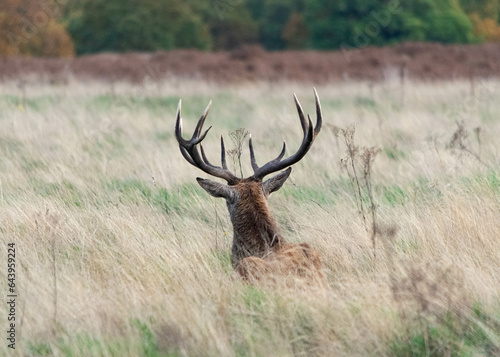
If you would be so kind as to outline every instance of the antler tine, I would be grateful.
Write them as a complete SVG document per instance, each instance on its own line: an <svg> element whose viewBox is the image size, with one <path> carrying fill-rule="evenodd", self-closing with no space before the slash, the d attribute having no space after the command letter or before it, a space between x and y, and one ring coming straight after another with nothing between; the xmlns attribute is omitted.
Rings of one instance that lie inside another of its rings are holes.
<svg viewBox="0 0 500 357"><path fill-rule="evenodd" d="M303 132L305 133L306 131L306 125L307 125L303 110L299 101L295 93L293 95L296 106L299 116Z"/></svg>
<svg viewBox="0 0 500 357"><path fill-rule="evenodd" d="M271 161L274 162L279 162L283 157L286 151L286 143L284 140L282 150L278 156L278 157Z"/></svg>
<svg viewBox="0 0 500 357"><path fill-rule="evenodd" d="M181 101L181 100L180 100L178 105L175 129L175 135L179 145L181 153L186 160L192 165L213 176L225 179L230 184L234 184L241 180L231 173L228 169L225 161L224 148L223 142L221 143L222 147L222 167L218 167L211 164L207 158L201 144L211 127L206 130L200 135L202 131L204 123L211 105L211 100L209 103L203 114L199 120L192 136L190 140L187 140L182 137ZM201 156L196 145L200 144Z"/></svg>
<svg viewBox="0 0 500 357"><path fill-rule="evenodd" d="M197 138L199 137L206 118L210 109L212 102L211 100L210 100L204 112L200 118L194 131L192 139ZM210 126L209 130L211 128ZM206 131L205 134L206 136Z"/></svg>
<svg viewBox="0 0 500 357"><path fill-rule="evenodd" d="M254 171L254 177L258 177L256 175L260 169L256 163L256 161L252 142L252 138L250 134L249 143L249 144L251 163L252 167ZM286 142L283 142L283 147L280 153L276 158L269 162L271 163L275 163L280 161L284 155L286 151Z"/></svg>
<svg viewBox="0 0 500 357"><path fill-rule="evenodd" d="M316 136L320 132L322 125L322 111L320 102L318 94L315 88L313 87L315 98L316 111L317 121L314 131L314 135Z"/></svg>
<svg viewBox="0 0 500 357"><path fill-rule="evenodd" d="M200 149L203 161L208 165L210 166L214 166L209 162L208 158L207 158L203 148L202 144L200 144Z"/></svg>
<svg viewBox="0 0 500 357"><path fill-rule="evenodd" d="M190 157L185 148L180 145L179 145L181 153L186 160L191 164L194 166L197 166L194 162L192 158Z"/></svg>
<svg viewBox="0 0 500 357"><path fill-rule="evenodd" d="M313 125L309 115L308 115L306 119L300 103L294 93L294 98L304 136L301 145L295 154L283 160L282 159L285 152L286 145L285 142L282 151L278 157L259 168L254 167L254 173L253 178L260 180L268 174L281 170L298 162L304 157L310 148L314 140L320 131L322 126L322 118L321 107L318 94L314 88L317 120L315 128ZM252 146L250 141L250 148L252 160L255 161Z"/></svg>
<svg viewBox="0 0 500 357"><path fill-rule="evenodd" d="M252 137L250 133L249 138L249 146L251 163L252 169L254 170L254 174L259 168L258 165L257 165L255 156L252 141Z"/></svg>
<svg viewBox="0 0 500 357"><path fill-rule="evenodd" d="M175 135L180 145L181 142L185 143L187 141L183 139L182 134L182 125L181 110L181 106L182 100L180 99L178 104L176 116Z"/></svg>
<svg viewBox="0 0 500 357"><path fill-rule="evenodd" d="M221 134L221 160L222 168L227 170L228 169L226 161L225 145L224 144L223 136Z"/></svg>
<svg viewBox="0 0 500 357"><path fill-rule="evenodd" d="M207 113L210 106L210 102L204 114L200 119L196 127L194 134L190 140L185 140L182 136L182 129L181 106L181 100L179 100L177 111L176 119L175 134L179 144L184 146L195 145L199 143L204 139L208 132L212 127L211 125L200 137L199 133L201 132Z"/></svg>

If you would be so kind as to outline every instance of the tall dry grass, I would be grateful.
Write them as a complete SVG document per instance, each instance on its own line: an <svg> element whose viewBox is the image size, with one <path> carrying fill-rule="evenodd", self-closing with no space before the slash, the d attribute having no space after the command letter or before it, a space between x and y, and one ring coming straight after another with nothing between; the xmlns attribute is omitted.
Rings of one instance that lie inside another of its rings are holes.
<svg viewBox="0 0 500 357"><path fill-rule="evenodd" d="M209 99L214 102L206 124L214 126L204 146L214 163L219 154L219 136L243 127L251 131L259 164L278 154L283 138L293 152L302 137L291 94L295 91L307 112L314 112L313 91L297 83L262 83L229 87L179 80L168 82L149 82L135 88L125 84L71 83L65 86L36 83L21 89L14 83L4 83L0 90L0 238L5 251L7 243L14 242L17 248L17 355L40 356L166 356L387 355L404 356L435 355L497 355L500 351L500 158L498 139L500 132L500 81L482 81L471 95L469 82L407 83L402 99L398 80L379 83L337 83L317 88L322 102L325 126L305 159L295 166L290 180L269 201L285 237L292 241L308 242L322 253L327 286L323 289L249 286L234 275L230 263L231 227L223 200L214 200L197 186L195 176L207 176L189 165L180 154L173 135L174 117L178 99L183 98L184 130L191 131ZM371 188L376 211L377 231L374 259L372 234L359 213L359 199L369 208L370 202L361 179L361 195L356 198L350 177L340 166L347 153L339 129L356 124L355 145L381 148L371 167ZM463 126L463 147L451 144L458 123ZM247 150L244 146L243 173L251 173ZM6 267L1 270L0 290L6 295ZM10 354L5 339L0 348L1 354ZM480 141L473 135L480 126ZM4 317L5 303L0 308Z"/></svg>

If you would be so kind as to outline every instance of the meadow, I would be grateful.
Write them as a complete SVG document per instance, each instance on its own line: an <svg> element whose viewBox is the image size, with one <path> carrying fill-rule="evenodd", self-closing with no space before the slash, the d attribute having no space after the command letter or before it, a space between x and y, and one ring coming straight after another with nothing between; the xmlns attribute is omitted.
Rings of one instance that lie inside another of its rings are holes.
<svg viewBox="0 0 500 357"><path fill-rule="evenodd" d="M420 82L389 80L381 82L339 82L317 87L323 108L324 126L306 157L294 167L289 181L268 200L284 236L290 241L311 243L322 255L326 283L324 287L247 284L234 274L230 261L232 229L224 200L211 197L197 185L195 177L209 177L186 162L180 154L173 130L178 99L182 97L185 138L190 135L209 100L214 101L205 126L213 126L203 145L212 162L219 163L221 133L225 136L227 149L233 149L230 133L242 127L252 133L257 159L261 164L277 156L285 139L289 155L299 146L302 134L292 95L295 91L306 113L315 114L312 85L292 82L261 82L236 85L218 85L208 82L174 78L138 84L72 81L65 84L4 82L0 87L0 236L5 258L8 243L16 243L16 351L9 349L5 337L0 345L0 355L29 356L500 356L500 80ZM368 178L360 156L366 148L376 147ZM345 128L354 128L354 162L346 153ZM246 140L241 161L245 176L251 173ZM2 263L0 289L7 296L7 265ZM0 305L2 331L7 330L7 304ZM239 172L238 161L231 161L232 172ZM373 217L378 229L373 243Z"/></svg>

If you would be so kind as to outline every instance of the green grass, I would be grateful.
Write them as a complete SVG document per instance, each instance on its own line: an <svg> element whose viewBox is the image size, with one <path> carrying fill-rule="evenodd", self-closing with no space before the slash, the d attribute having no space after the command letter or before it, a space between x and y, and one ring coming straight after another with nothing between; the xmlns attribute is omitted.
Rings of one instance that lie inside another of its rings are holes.
<svg viewBox="0 0 500 357"><path fill-rule="evenodd" d="M493 168L491 168L484 172L478 173L471 176L461 178L461 182L465 189L474 192L479 188L484 188L490 190L492 194L496 194L500 193L500 172Z"/></svg>
<svg viewBox="0 0 500 357"><path fill-rule="evenodd" d="M408 195L405 189L398 185L394 184L395 185L381 186L375 188L376 193L378 191L388 204L392 206L400 205L404 205L409 199Z"/></svg>
<svg viewBox="0 0 500 357"><path fill-rule="evenodd" d="M28 159L30 158L22 160L21 165L22 169L27 173L25 174L31 175L35 174L41 171L46 171L48 167L48 166L44 161L36 159Z"/></svg>
<svg viewBox="0 0 500 357"><path fill-rule="evenodd" d="M385 147L384 150L385 155L390 159L393 160L397 161L399 160L403 160L407 159L407 153L403 150L393 147Z"/></svg>
<svg viewBox="0 0 500 357"><path fill-rule="evenodd" d="M336 204L336 193L328 188L318 187L313 187L305 186L303 187L285 187L280 191L285 197L289 197L294 200L297 204L310 203L312 202L316 204L328 206Z"/></svg>
<svg viewBox="0 0 500 357"><path fill-rule="evenodd" d="M25 151L25 146L21 141L14 138L8 137L4 137L0 136L0 147L5 158L6 157L13 157L17 156Z"/></svg>
<svg viewBox="0 0 500 357"><path fill-rule="evenodd" d="M79 334L73 335L68 333L67 335L58 339L53 345L43 342L27 342L27 349L32 357L53 356L55 351L64 356L70 357L75 356L110 356L117 357L134 352L145 357L152 357L156 356L161 357L180 356L176 350L172 351L160 352L156 342L156 338L146 323L138 319L134 319L129 323L134 332L133 338L126 340L102 340L87 334Z"/></svg>
<svg viewBox="0 0 500 357"><path fill-rule="evenodd" d="M30 110L41 113L45 112L54 105L54 104L61 99L58 96L48 95L39 96L35 97L26 97L11 95L7 95L3 94L5 95L0 95L0 107L16 107L17 110L21 111Z"/></svg>
<svg viewBox="0 0 500 357"><path fill-rule="evenodd" d="M358 107L374 108L378 105L377 104L373 99L367 97L361 96L356 96L354 99L353 104Z"/></svg>
<svg viewBox="0 0 500 357"><path fill-rule="evenodd" d="M194 183L187 183L167 189L163 187L153 185L152 181L147 181L136 179L114 179L110 181L103 182L103 188L108 192L110 197L116 197L121 204L127 205L131 204L140 205L147 205L154 207L167 214L173 212L180 213L184 213L194 205L200 197L208 199L208 196L198 184Z"/></svg>
<svg viewBox="0 0 500 357"><path fill-rule="evenodd" d="M82 208L86 205L86 199L83 193L72 183L64 179L59 182L50 182L32 177L29 181L29 184L35 194L45 198L60 200L64 205Z"/></svg>
<svg viewBox="0 0 500 357"><path fill-rule="evenodd" d="M398 337L391 344L391 349L392 355L397 357L408 356L414 357L427 356L443 356L443 355L460 357L483 356L496 356L500 351L500 346L495 344L490 338L484 328L490 324L489 318L481 314L478 303L473 308L476 316L475 322L448 312L441 317L440 321L430 322L427 320L423 320L408 328L405 334L404 338ZM495 328L500 328L500 325L494 324Z"/></svg>
<svg viewBox="0 0 500 357"><path fill-rule="evenodd" d="M124 95L114 95L106 94L90 98L86 105L89 110L94 110L107 112L119 109L125 109L131 111L143 110L145 109L156 115L160 113L175 111L178 103L178 97L151 97L149 96L139 97Z"/></svg>

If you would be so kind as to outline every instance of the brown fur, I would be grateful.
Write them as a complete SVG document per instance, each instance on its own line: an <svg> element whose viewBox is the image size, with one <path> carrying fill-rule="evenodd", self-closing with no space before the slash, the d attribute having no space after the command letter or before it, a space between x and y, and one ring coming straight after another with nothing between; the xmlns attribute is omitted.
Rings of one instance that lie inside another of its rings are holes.
<svg viewBox="0 0 500 357"><path fill-rule="evenodd" d="M283 277L290 276L313 280L322 279L320 254L307 243L296 244L292 243L287 243L280 233L277 225L269 209L266 197L262 189L262 182L252 181L243 181L233 186L238 191L238 198L234 206L228 205L234 231L234 236L231 261L237 272L244 278L250 280L258 280L266 276L276 276Z"/></svg>
<svg viewBox="0 0 500 357"><path fill-rule="evenodd" d="M285 280L289 277L296 278L301 278L310 283L321 283L324 278L321 269L322 264L319 253L307 243L296 244L290 243L286 243L281 249L271 252L263 258L259 258L254 256L245 258L241 260L236 269L239 274L246 280L251 281L258 281L267 278Z"/></svg>

